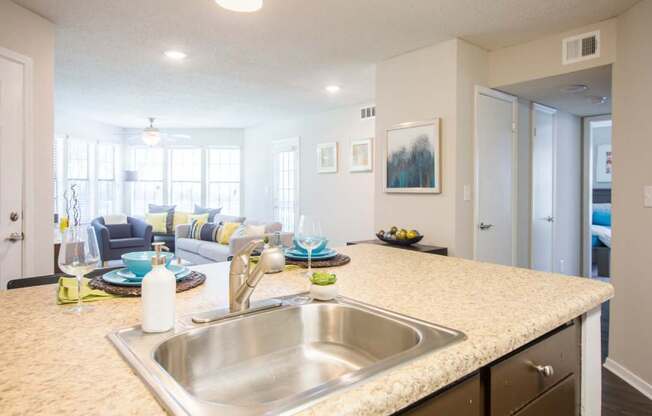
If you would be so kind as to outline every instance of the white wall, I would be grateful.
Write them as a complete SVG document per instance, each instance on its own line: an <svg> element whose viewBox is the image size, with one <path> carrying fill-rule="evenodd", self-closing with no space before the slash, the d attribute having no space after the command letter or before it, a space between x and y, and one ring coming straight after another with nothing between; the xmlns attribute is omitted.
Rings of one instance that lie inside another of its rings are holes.
<svg viewBox="0 0 652 416"><path fill-rule="evenodd" d="M300 211L319 217L325 232L333 244L343 244L347 241L373 238L374 227L373 211L374 172L349 173L349 150L351 141L374 137L374 120L360 120L360 106L348 107L306 117L269 123L251 128L245 129L245 177L247 181L245 188L245 215L250 218L263 219L273 219L272 198L273 176L272 141L300 137ZM317 143L338 141L339 149L339 168L336 174L317 174ZM375 170L379 169L376 163Z"/></svg>
<svg viewBox="0 0 652 416"><path fill-rule="evenodd" d="M58 137L64 137L67 135L75 139L81 139L96 142L106 142L123 143L123 129L120 127L78 117L72 114L60 111L55 112L55 135Z"/></svg>
<svg viewBox="0 0 652 416"><path fill-rule="evenodd" d="M33 137L25 143L25 159L23 185L25 190L23 211L24 217L24 262L23 275L28 276L49 274L53 271L52 204L52 163L54 72L54 45L55 37L54 24L8 0L0 0L0 46L29 57L33 60Z"/></svg>

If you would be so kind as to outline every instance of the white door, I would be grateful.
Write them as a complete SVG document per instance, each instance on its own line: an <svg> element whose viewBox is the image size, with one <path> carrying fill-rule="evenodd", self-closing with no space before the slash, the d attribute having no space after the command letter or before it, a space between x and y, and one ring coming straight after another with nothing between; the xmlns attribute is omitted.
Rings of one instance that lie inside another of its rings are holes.
<svg viewBox="0 0 652 416"><path fill-rule="evenodd" d="M553 248L554 216L555 148L555 110L533 103L532 112L532 207L531 230L531 269L552 272L554 255Z"/></svg>
<svg viewBox="0 0 652 416"><path fill-rule="evenodd" d="M273 194L273 201L274 219L283 225L283 231L289 232L293 232L295 227L298 212L299 178L299 138L279 141L273 143L273 177L274 181Z"/></svg>
<svg viewBox="0 0 652 416"><path fill-rule="evenodd" d="M515 145L516 131L515 123L516 111L516 98L493 90L477 87L476 92L475 149L475 243L474 258L477 260L508 265L515 265L516 255L515 237L516 233L516 200L515 196L516 176L516 149Z"/></svg>
<svg viewBox="0 0 652 416"><path fill-rule="evenodd" d="M23 248L22 235L22 199L24 120L24 88L25 84L23 64L11 58L4 50L0 49L0 290L5 290L7 281L22 277L22 254Z"/></svg>

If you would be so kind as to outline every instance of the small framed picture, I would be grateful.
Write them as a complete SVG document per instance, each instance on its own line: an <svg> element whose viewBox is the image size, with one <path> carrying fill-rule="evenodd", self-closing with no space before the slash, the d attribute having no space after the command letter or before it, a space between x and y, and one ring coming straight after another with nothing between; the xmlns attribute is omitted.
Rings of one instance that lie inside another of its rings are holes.
<svg viewBox="0 0 652 416"><path fill-rule="evenodd" d="M386 141L385 181L384 188L386 193L441 193L441 159L440 118L421 122L404 123L388 129L386 133Z"/></svg>
<svg viewBox="0 0 652 416"><path fill-rule="evenodd" d="M338 147L337 142L332 142L328 143L322 143L317 145L318 173L336 173L338 168Z"/></svg>
<svg viewBox="0 0 652 416"><path fill-rule="evenodd" d="M370 139L351 141L350 154L350 172L370 172L373 168L373 155L372 140Z"/></svg>

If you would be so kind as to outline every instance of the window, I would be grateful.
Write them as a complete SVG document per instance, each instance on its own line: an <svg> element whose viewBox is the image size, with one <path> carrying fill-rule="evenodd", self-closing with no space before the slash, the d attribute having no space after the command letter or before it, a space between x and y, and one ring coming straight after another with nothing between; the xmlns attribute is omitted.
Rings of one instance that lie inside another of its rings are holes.
<svg viewBox="0 0 652 416"><path fill-rule="evenodd" d="M90 222L89 169L89 146L87 142L79 140L67 140L67 184L66 189L69 190L72 185L77 185L78 206L76 207L79 211L81 224ZM70 223L74 224L74 206L69 206Z"/></svg>
<svg viewBox="0 0 652 416"><path fill-rule="evenodd" d="M293 140L283 141L274 144L273 156L274 160L274 215L275 219L283 224L283 230L291 232L294 230L298 208L298 158L298 140Z"/></svg>
<svg viewBox="0 0 652 416"><path fill-rule="evenodd" d="M169 150L170 180L170 202L175 205L179 211L193 211L195 204L202 205L202 148L173 148Z"/></svg>
<svg viewBox="0 0 652 416"><path fill-rule="evenodd" d="M132 168L138 172L138 181L133 183L131 198L131 213L142 215L148 211L148 204L162 204L164 200L163 188L164 178L164 149L160 148L154 148L136 147L132 149Z"/></svg>
<svg viewBox="0 0 652 416"><path fill-rule="evenodd" d="M207 165L208 176L207 187L207 205L210 207L222 207L222 213L232 215L240 215L240 175L241 171L240 152L240 148L208 148Z"/></svg>
<svg viewBox="0 0 652 416"><path fill-rule="evenodd" d="M113 214L120 211L117 205L116 180L115 174L116 164L116 147L112 144L98 144L96 148L96 214L99 216Z"/></svg>

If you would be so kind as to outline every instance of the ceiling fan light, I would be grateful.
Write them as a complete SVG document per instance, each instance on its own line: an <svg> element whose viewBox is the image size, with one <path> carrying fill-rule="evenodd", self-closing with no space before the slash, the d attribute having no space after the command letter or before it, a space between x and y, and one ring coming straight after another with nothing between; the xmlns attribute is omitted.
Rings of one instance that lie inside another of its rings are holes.
<svg viewBox="0 0 652 416"><path fill-rule="evenodd" d="M157 128L148 127L143 130L142 134L142 138L143 142L149 146L154 146L158 144L160 142L161 138L160 132Z"/></svg>
<svg viewBox="0 0 652 416"><path fill-rule="evenodd" d="M216 0L217 4L225 9L237 12L253 12L257 11L261 9L263 5L263 0Z"/></svg>

